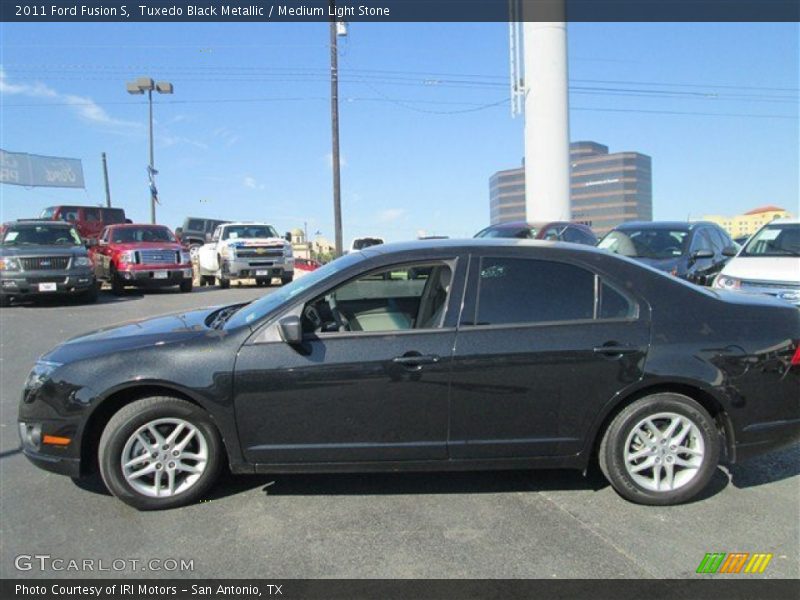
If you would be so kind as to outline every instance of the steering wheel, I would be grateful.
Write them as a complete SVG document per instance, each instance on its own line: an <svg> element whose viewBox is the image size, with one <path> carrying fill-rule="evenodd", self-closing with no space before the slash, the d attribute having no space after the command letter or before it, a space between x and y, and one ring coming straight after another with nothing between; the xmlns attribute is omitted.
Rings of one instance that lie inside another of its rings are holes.
<svg viewBox="0 0 800 600"><path fill-rule="evenodd" d="M334 318L338 331L350 331L349 322L341 313L338 309L335 293L331 293L327 298L328 305Z"/></svg>
<svg viewBox="0 0 800 600"><path fill-rule="evenodd" d="M314 331L320 331L322 327L323 323L319 313L317 309L312 305L308 305L304 310L304 317L313 325Z"/></svg>

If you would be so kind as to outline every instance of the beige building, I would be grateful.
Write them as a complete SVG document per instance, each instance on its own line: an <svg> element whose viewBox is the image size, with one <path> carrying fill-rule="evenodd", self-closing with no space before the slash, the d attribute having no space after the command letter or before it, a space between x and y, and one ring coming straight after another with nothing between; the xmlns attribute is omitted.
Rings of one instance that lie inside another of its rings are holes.
<svg viewBox="0 0 800 600"><path fill-rule="evenodd" d="M291 231L291 243L295 257L306 258L318 258L333 254L335 250L335 246L322 236L318 235L308 243L303 230L299 228L296 228Z"/></svg>
<svg viewBox="0 0 800 600"><path fill-rule="evenodd" d="M769 205L754 209L743 214L731 217L718 215L705 215L702 220L716 223L728 232L732 238L742 237L751 235L764 225L776 219L785 218L792 218L791 213L784 209L776 206Z"/></svg>

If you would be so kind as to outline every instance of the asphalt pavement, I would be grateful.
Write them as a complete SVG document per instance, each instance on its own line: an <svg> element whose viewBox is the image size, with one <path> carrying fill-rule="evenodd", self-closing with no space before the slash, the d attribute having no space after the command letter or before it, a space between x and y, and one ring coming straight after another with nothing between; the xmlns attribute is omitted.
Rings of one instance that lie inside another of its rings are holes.
<svg viewBox="0 0 800 600"><path fill-rule="evenodd" d="M662 508L638 506L622 500L597 473L583 474L568 471L326 475L225 476L205 501L180 509L142 514L109 496L97 479L79 485L68 478L36 469L21 455L16 428L17 405L24 380L37 357L68 337L117 322L180 310L252 299L269 292L263 288L235 286L231 289L197 288L189 295L170 290L141 293L132 291L118 299L103 291L97 305L49 302L0 309L0 577L113 577L117 576L219 578L481 578L720 577L694 574L706 552L761 552L775 555L762 576L800 578L800 444L735 467L732 472L719 468L704 496L686 505ZM186 571L172 571L171 559L185 562ZM93 571L70 569L91 559Z"/></svg>

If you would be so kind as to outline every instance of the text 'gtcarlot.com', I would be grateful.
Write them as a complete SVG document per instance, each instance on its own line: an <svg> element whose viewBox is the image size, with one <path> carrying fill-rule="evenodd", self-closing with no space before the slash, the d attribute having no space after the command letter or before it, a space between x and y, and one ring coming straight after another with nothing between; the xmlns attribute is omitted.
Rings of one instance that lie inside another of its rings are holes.
<svg viewBox="0 0 800 600"><path fill-rule="evenodd" d="M165 558L141 559L122 558L112 559L99 559L93 558L71 559L57 557L47 554L22 554L15 557L14 564L15 568L20 571L30 571L34 570L47 571L93 572L148 571L185 572L194 571L194 560Z"/></svg>

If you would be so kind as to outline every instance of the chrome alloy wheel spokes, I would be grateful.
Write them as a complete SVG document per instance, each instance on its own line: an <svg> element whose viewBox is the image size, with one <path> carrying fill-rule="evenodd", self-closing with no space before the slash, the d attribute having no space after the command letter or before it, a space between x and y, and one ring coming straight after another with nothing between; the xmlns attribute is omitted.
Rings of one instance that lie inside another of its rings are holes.
<svg viewBox="0 0 800 600"><path fill-rule="evenodd" d="M624 451L625 467L630 477L639 485L648 490L659 492L676 490L688 484L697 474L703 463L705 448L702 435L697 425L689 417L671 412L664 412L651 415L641 420L631 431L626 440Z"/></svg>
<svg viewBox="0 0 800 600"><path fill-rule="evenodd" d="M128 484L140 494L150 497L171 497L183 492L192 487L202 475L208 463L208 445L204 436L200 430L189 422L179 418L162 418L148 422L137 429L126 442L121 455L121 466L123 475Z"/></svg>

